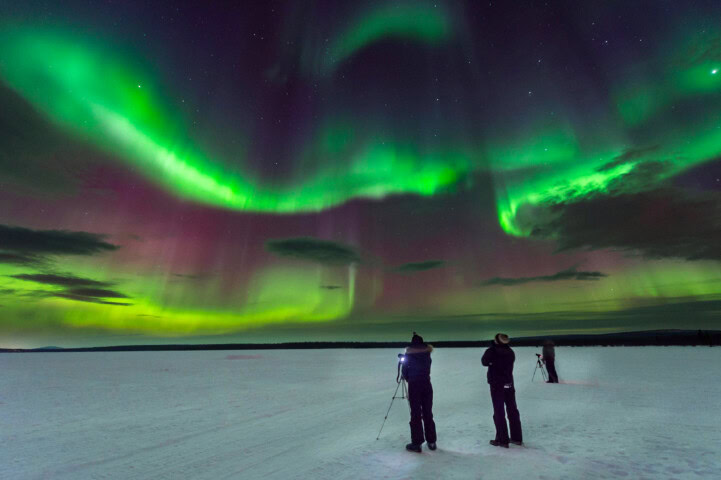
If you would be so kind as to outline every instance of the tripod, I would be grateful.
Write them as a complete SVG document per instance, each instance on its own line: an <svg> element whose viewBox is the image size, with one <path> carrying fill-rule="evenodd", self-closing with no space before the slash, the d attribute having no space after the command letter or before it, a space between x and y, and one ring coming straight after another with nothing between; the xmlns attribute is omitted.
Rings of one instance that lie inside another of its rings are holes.
<svg viewBox="0 0 721 480"><path fill-rule="evenodd" d="M380 436L382 430L387 419L391 408L395 399L398 398L405 399L408 401L409 413L410 411L410 404L408 398L408 389L406 381L401 375L401 364L403 360L401 359L398 363L397 376L396 378L397 386L394 393L387 411L377 437L376 440L378 440ZM399 388L401 388L401 394L399 397L397 394Z"/></svg>
<svg viewBox="0 0 721 480"><path fill-rule="evenodd" d="M544 381L548 381L548 377L544 366L541 359L541 355L540 354L536 354L537 358L536 366L533 374L532 381L532 383L535 378L536 371L540 368L541 373Z"/></svg>

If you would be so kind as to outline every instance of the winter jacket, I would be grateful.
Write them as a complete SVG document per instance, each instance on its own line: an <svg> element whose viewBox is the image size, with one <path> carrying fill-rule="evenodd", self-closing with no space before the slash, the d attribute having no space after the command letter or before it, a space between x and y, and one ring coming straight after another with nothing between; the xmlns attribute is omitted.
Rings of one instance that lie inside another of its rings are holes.
<svg viewBox="0 0 721 480"><path fill-rule="evenodd" d="M432 345L425 344L413 345L406 348L405 354L405 358L402 369L403 378L412 383L419 382L430 382L431 361L431 353L433 349Z"/></svg>
<svg viewBox="0 0 721 480"><path fill-rule="evenodd" d="M543 345L542 355L545 360L555 360L555 349L553 345Z"/></svg>
<svg viewBox="0 0 721 480"><path fill-rule="evenodd" d="M512 349L507 345L495 343L484 352L481 362L484 366L488 367L487 377L488 383L492 386L500 386L513 384L513 367L515 359L515 355Z"/></svg>

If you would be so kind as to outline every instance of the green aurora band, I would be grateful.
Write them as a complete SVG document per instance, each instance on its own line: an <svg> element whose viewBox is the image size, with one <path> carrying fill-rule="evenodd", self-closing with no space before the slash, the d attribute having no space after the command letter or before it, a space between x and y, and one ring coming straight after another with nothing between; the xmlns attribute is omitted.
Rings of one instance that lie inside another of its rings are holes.
<svg viewBox="0 0 721 480"><path fill-rule="evenodd" d="M313 175L281 185L263 185L249 174L224 169L197 148L187 145L181 126L171 119L179 117L168 112L148 77L110 51L57 32L12 29L0 35L0 73L8 84L57 123L83 137L102 150L131 163L157 183L182 196L203 203L236 210L273 213L315 212L339 205L353 198L381 198L392 194L407 193L430 195L454 184L469 167L467 154L450 149L424 152L412 145L381 138L362 144L332 166L320 167Z"/></svg>
<svg viewBox="0 0 721 480"><path fill-rule="evenodd" d="M406 141L372 134L355 140L352 123L325 122L308 150L328 160L318 163L311 173L299 172L290 180L273 184L242 170L229 170L184 139L190 137L160 95L148 75L108 47L57 31L10 27L0 34L0 73L7 84L55 122L108 153L138 168L142 173L171 192L201 203L241 211L285 214L323 211L356 198L380 199L393 194L433 195L448 190L475 173L489 170L494 174L499 223L506 233L517 236L529 236L532 226L525 213L533 206L566 202L594 193L607 193L610 185L646 161L662 161L669 165L660 181L721 155L721 120L715 115L702 115L693 122L675 122L674 127L657 132L652 123L663 110L660 106L640 107L638 98L618 103L619 115L640 133L633 142L611 141L593 150L579 146L575 133L566 126L543 127L492 145L421 147ZM448 21L440 9L421 22L418 15L400 15L403 9L372 11L350 27L334 43L336 61L346 58L376 39L396 34L436 42L448 36ZM668 68L668 75L643 88L648 92L667 91L673 84L673 95L715 100L721 87L721 74L706 56L679 69ZM539 167L532 174L516 175L526 167ZM624 153L635 148L646 153L624 157ZM616 92L627 88L620 82Z"/></svg>
<svg viewBox="0 0 721 480"><path fill-rule="evenodd" d="M505 169L498 165L507 164L506 159L491 162L497 180L496 193L499 222L506 233L516 236L529 236L537 220L538 207L571 202L590 195L614 193L609 187L622 185L623 176L632 175L639 165L649 162L663 162L664 168L654 180L658 184L697 165L717 159L721 153L721 118L717 113L721 103L721 54L717 47L721 38L717 36L709 38L687 35L693 40L682 42L674 54L660 57L644 67L650 71L639 81L638 72L629 72L617 81L613 88L616 112L622 121L616 138L592 149L579 147L572 133L551 133L550 137L528 145L543 146L542 155L537 149L526 165L542 166L541 171L507 182ZM636 186L636 188L652 188L656 185ZM622 140L631 137L634 141Z"/></svg>
<svg viewBox="0 0 721 480"><path fill-rule="evenodd" d="M137 332L154 335L182 335L219 334L240 331L265 325L296 322L305 323L327 322L346 317L351 311L355 302L356 267L352 265L344 268L320 268L316 266L267 266L254 273L249 280L249 288L228 299L216 294L222 290L221 280L204 283L202 287L170 281L171 277L147 271L142 277L137 277L137 266L127 270L127 275L132 281L120 281L117 287L128 297L107 299L127 303L127 306L78 301L57 296L66 292L66 287L40 284L11 277L26 272L24 267L0 264L0 274L4 276L3 288L10 289L24 297L31 297L42 303L43 309L38 308L38 303L8 298L3 299L6 314L16 313L18 318L33 318L42 310L44 315L68 327ZM63 270L75 272L75 276L113 282L120 272L113 268L106 268L74 260L62 260L58 264ZM329 291L318 286L328 281L342 285L341 289Z"/></svg>
<svg viewBox="0 0 721 480"><path fill-rule="evenodd" d="M15 290L17 297L1 296L7 321L17 322L17 329L38 328L55 324L77 329L99 329L121 333L138 333L161 336L214 335L245 331L263 326L295 323L316 324L336 321L348 317L359 300L355 293L356 267L320 268L314 265L271 265L253 273L247 289L239 289L229 297L221 294L221 278L200 284L174 281L171 275L146 270L138 276L139 265L128 265L118 269L111 261L92 264L77 259L66 259L57 264L61 271L72 271L76 276L114 283L114 288L127 295L128 306L80 302L51 295L63 292L64 288L15 279L12 275L26 273L26 268L0 264L0 273L4 278L3 287ZM471 311L532 314L540 312L576 312L580 305L592 312L603 312L638 306L639 298L651 302L668 298L701 298L718 295L721 288L717 262L687 262L670 259L632 266L622 275L612 273L601 281L584 283L573 289L560 288L556 283L531 283L510 289L502 286L472 288L442 292L428 297L418 307L420 311L440 315L464 315ZM339 289L329 290L318 287L327 283L342 285ZM373 302L381 287L377 290L364 292L372 297L365 302ZM34 297L38 301L28 302L28 297Z"/></svg>
<svg viewBox="0 0 721 480"><path fill-rule="evenodd" d="M324 73L330 73L341 63L369 45L386 38L400 38L432 45L436 45L449 39L452 33L451 21L443 6L416 4L402 4L381 5L371 9L356 17L346 29L338 35L330 49L329 61L324 65Z"/></svg>
<svg viewBox="0 0 721 480"><path fill-rule="evenodd" d="M619 148L605 153L593 154L578 158L567 164L556 164L553 170L501 186L496 187L497 211L500 224L506 233L516 236L530 236L534 223L534 206L550 205L570 202L594 194L611 194L609 187L616 184L623 176L632 174L638 166L650 161L662 161L667 167L655 180L662 181L672 177L691 167L718 157L721 153L721 120L716 119L694 132L695 138L690 135L669 135L668 142L661 148L650 148L621 162L625 150ZM499 184L503 185L503 173L498 173ZM523 215L524 207L528 215Z"/></svg>

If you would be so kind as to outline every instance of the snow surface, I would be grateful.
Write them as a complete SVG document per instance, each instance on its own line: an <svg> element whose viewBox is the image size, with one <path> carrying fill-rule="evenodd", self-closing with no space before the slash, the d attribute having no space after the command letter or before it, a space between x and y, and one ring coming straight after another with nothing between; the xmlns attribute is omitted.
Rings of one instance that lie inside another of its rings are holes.
<svg viewBox="0 0 721 480"><path fill-rule="evenodd" d="M433 354L434 410L438 433L438 450L416 454L403 450L409 440L408 405L396 399L379 441L375 440L396 385L396 350L326 350L0 354L0 478L5 479L354 479L584 479L611 478L646 479L721 479L721 349L692 347L585 348L557 348L558 368L563 384L531 383L536 348L516 348L515 378L526 446L503 449L487 444L494 434L490 399L479 349L437 349Z"/></svg>

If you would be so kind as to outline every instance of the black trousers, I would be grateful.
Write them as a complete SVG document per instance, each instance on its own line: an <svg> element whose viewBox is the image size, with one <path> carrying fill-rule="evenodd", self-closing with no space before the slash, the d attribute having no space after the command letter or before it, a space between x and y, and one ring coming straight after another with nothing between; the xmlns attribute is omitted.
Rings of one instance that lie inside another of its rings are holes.
<svg viewBox="0 0 721 480"><path fill-rule="evenodd" d="M413 444L420 445L425 441L432 443L436 442L436 430L432 412L433 398L433 390L430 381L417 381L415 382L408 382L408 392L411 414L410 424L411 436L411 441Z"/></svg>
<svg viewBox="0 0 721 480"><path fill-rule="evenodd" d="M496 429L496 435L495 440L503 444L509 444L508 428L506 424L506 411L511 434L510 439L517 441L522 442L522 431L519 411L516 404L515 391L514 387L506 388L502 385L491 385L490 389L492 402L494 410L493 418Z"/></svg>
<svg viewBox="0 0 721 480"><path fill-rule="evenodd" d="M545 359L545 362L549 377L549 382L552 383L558 383L558 376L555 367L555 359Z"/></svg>

